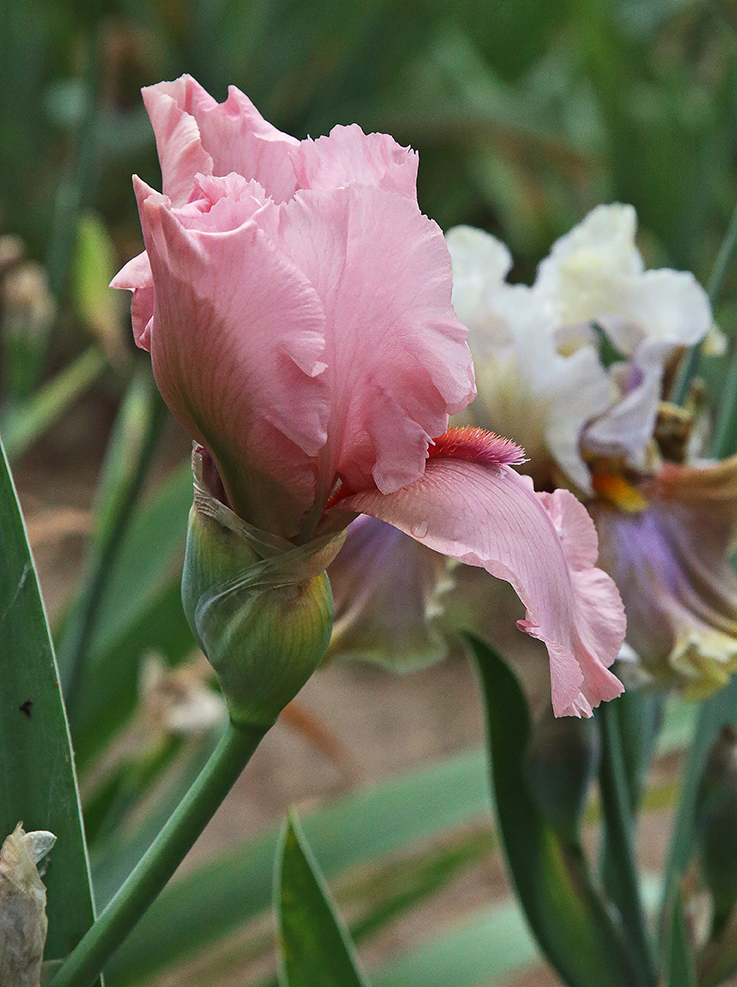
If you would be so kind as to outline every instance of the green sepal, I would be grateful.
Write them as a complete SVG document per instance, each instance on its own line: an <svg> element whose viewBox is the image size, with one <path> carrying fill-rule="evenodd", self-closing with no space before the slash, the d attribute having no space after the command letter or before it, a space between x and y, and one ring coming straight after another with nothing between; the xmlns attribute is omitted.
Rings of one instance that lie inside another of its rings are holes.
<svg viewBox="0 0 737 987"><path fill-rule="evenodd" d="M343 534L323 536L303 546L296 546L282 538L254 528L209 493L202 478L202 460L196 450L192 460L195 473L194 502L190 513L182 581L182 598L187 621L217 674L233 722L269 727L318 667L329 645L334 613L332 594L325 570L342 545Z"/></svg>
<svg viewBox="0 0 737 987"><path fill-rule="evenodd" d="M486 703L489 752L491 759L491 778L500 832L512 880L531 929L548 960L569 987L633 987L642 983L641 976L627 955L622 935L593 886L586 861L580 849L562 840L545 818L528 791L525 779L527 755L531 732L530 718L525 696L513 673L499 656L480 640L467 635L480 670Z"/></svg>

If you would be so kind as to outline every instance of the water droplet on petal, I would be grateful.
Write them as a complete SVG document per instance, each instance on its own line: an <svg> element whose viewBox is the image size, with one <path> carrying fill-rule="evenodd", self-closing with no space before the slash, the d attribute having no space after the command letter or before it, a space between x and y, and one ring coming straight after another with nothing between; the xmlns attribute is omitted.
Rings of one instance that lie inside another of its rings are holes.
<svg viewBox="0 0 737 987"><path fill-rule="evenodd" d="M427 521L423 521L410 527L410 532L413 537L418 538L423 538L428 534L429 525Z"/></svg>

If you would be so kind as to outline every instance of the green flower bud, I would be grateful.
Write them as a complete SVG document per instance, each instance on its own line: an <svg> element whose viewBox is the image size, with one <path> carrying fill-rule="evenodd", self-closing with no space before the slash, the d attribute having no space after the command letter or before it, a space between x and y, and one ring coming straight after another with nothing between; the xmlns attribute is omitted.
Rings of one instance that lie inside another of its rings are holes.
<svg viewBox="0 0 737 987"><path fill-rule="evenodd" d="M197 449L193 455L194 501L190 514L182 582L182 600L189 625L216 672L233 722L268 728L321 663L329 642L333 623L333 600L325 568L341 548L344 534L319 537L304 546L296 546L282 538L260 530L245 522L211 494L204 483L202 456Z"/></svg>
<svg viewBox="0 0 737 987"><path fill-rule="evenodd" d="M589 786L597 772L600 760L600 740L596 723L593 719L568 717L555 718L551 708L547 707L534 726L527 757L526 778L531 795L545 819L558 835L569 844L577 844Z"/></svg>
<svg viewBox="0 0 737 987"><path fill-rule="evenodd" d="M701 780L697 796L696 831L703 877L713 899L715 926L720 926L737 901L737 773L737 732L734 727L726 726L712 748Z"/></svg>

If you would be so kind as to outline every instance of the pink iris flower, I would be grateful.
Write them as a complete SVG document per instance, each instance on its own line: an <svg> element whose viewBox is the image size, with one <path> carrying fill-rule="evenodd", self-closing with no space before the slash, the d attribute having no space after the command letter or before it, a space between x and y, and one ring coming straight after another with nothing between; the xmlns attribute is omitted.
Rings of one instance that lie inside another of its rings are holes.
<svg viewBox="0 0 737 987"><path fill-rule="evenodd" d="M510 582L527 609L519 628L544 642L550 655L553 705L557 714L590 715L592 707L621 693L622 685L609 670L626 630L623 609L613 581L596 567L597 537L587 512L570 493L536 494L530 481L512 468L524 455L516 444L477 429L447 429L449 415L459 412L476 396L466 330L452 310L450 258L440 228L420 212L416 198L417 155L384 134L365 135L358 126L335 127L328 137L298 141L267 123L246 96L231 86L227 100L219 105L193 78L185 77L144 89L144 100L155 132L163 179L163 195L134 178L146 250L122 269L111 285L133 291L132 320L136 344L149 351L160 392L181 424L208 451L217 470L217 490L231 508L252 526L302 545L316 535L345 528L360 513L386 521L424 545Z"/></svg>

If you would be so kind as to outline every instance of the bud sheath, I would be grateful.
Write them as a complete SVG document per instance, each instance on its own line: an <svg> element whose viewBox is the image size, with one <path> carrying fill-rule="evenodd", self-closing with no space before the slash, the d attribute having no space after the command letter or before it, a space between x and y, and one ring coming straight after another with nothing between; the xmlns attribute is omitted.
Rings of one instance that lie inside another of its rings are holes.
<svg viewBox="0 0 737 987"><path fill-rule="evenodd" d="M241 519L210 492L203 479L203 449L194 450L195 493L189 524L181 594L188 622L218 676L233 722L268 728L320 664L329 643L333 621L333 600L325 569L341 547L343 535L321 537L302 547L256 528Z"/></svg>

